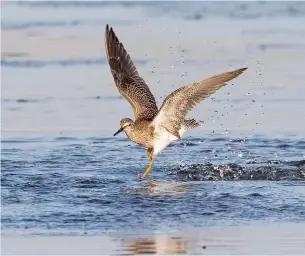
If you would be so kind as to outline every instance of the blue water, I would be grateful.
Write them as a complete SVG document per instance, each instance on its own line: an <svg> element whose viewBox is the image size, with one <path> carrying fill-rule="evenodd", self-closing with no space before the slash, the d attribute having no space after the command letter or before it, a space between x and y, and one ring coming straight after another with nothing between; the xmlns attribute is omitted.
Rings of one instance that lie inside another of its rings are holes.
<svg viewBox="0 0 305 256"><path fill-rule="evenodd" d="M148 164L144 150L127 140L108 137L67 137L23 139L21 138L2 140L2 229L34 229L45 230L66 229L67 233L75 233L102 234L108 230L140 229L181 228L188 226L235 225L255 221L271 222L278 221L303 221L305 213L304 195L305 191L305 160L301 160L305 147L305 140L272 140L264 138L236 139L216 135L210 137L192 138L169 148L159 157L151 174L141 183L137 175L142 174ZM155 179L156 187L147 184ZM184 161L179 161L179 155L183 155ZM223 172L222 178L219 171Z"/></svg>
<svg viewBox="0 0 305 256"><path fill-rule="evenodd" d="M1 57L2 72L1 195L1 214L2 234L16 229L20 233L46 235L89 234L103 234L115 230L171 230L198 227L263 223L305 222L305 121L302 111L305 107L304 71L305 29L294 25L305 21L305 4L301 2L175 2L125 2L38 2L2 2L2 28L4 45ZM202 76L222 65L249 66L249 76L243 76L240 84L227 88L213 100L207 100L198 110L197 118L205 121L204 128L189 134L182 141L170 146L157 158L152 171L143 182L138 179L149 163L144 149L128 140L124 134L112 138L121 118L132 114L129 106L115 89L103 49L103 33L106 22L121 31L123 42L127 41L135 63L150 82L151 88L163 97L176 87ZM171 46L154 58L147 47L164 45L168 40L179 53L172 53ZM143 33L149 34L150 28L154 33L150 45L131 45L134 36L139 41ZM197 45L198 41L207 42L201 51L210 47L213 54L200 58ZM178 28L191 35L194 40L172 37ZM221 24L230 24L234 37L229 37L228 29ZM223 34L214 32L214 25L216 30L223 29ZM223 40L221 36L227 35L230 40ZM273 20L266 25L265 20ZM80 46L72 44L80 41Z"/></svg>

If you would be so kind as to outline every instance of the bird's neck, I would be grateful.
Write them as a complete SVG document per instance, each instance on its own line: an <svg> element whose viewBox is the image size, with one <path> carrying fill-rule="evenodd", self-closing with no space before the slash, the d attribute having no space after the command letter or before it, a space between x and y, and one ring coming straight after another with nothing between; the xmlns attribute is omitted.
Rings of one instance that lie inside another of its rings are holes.
<svg viewBox="0 0 305 256"><path fill-rule="evenodd" d="M131 128L132 129L125 130L125 133L129 139L133 140L133 138L135 135L135 133L133 129Z"/></svg>

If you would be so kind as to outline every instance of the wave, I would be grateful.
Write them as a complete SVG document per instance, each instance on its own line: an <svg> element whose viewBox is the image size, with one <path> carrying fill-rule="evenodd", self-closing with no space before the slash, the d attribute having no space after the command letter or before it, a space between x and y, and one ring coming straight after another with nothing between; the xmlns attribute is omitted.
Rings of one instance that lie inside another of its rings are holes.
<svg viewBox="0 0 305 256"><path fill-rule="evenodd" d="M182 181L208 181L215 180L213 181L222 180L270 180L274 181L289 180L305 180L305 160L294 161L290 161L286 162L277 160L275 161L270 160L264 163L256 164L258 166L253 166L253 162L251 167L244 166L234 163L227 164L223 165L215 165L211 163L203 164L180 165L180 166L174 168L168 175L174 176L177 180Z"/></svg>
<svg viewBox="0 0 305 256"><path fill-rule="evenodd" d="M43 68L49 66L57 66L68 67L72 66L93 65L104 65L108 64L108 62L106 58L81 58L79 59L70 59L48 60L9 60L5 59L1 60L1 65L5 67L22 68ZM149 62L147 61L149 60L134 60L134 63L139 65L143 65Z"/></svg>
<svg viewBox="0 0 305 256"><path fill-rule="evenodd" d="M185 18L186 19L199 20L208 17L213 17L217 16L242 19L255 19L263 17L286 17L305 16L305 6L304 2L265 2L261 1L253 2L175 2L153 2L123 1L114 1L116 2L108 1L20 1L7 3L5 5L16 5L20 7L43 8L101 8L110 7L133 8L137 8L139 7L146 8L158 15L173 15Z"/></svg>

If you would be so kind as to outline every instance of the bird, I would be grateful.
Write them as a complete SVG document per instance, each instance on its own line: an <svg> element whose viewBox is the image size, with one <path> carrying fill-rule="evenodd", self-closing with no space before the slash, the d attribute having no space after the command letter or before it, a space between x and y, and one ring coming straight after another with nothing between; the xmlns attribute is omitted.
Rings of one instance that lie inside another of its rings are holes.
<svg viewBox="0 0 305 256"><path fill-rule="evenodd" d="M201 126L203 122L192 119L187 119L186 116L189 111L194 108L196 104L207 98L221 88L225 86L227 82L241 75L248 68L246 67L237 69L233 71L226 72L195 82L189 84L176 90L167 96L159 109L154 96L145 81L139 74L136 67L121 41L117 37L114 29L107 24L105 31L105 46L106 54L114 82L119 92L129 103L133 109L135 119L125 118L120 121L120 129L112 135L115 136L121 132L124 132L130 140L147 149L147 156L150 162L148 167L140 178L142 181L151 170L157 155L161 153L168 145L181 139L184 134L197 127Z"/></svg>

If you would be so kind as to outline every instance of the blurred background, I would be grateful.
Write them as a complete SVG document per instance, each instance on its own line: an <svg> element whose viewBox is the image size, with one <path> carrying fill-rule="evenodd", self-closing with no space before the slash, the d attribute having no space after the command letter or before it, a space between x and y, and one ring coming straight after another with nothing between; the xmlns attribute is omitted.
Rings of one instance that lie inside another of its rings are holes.
<svg viewBox="0 0 305 256"><path fill-rule="evenodd" d="M1 194L2 234L4 238L23 235L45 237L103 235L105 239L90 243L90 248L105 253L121 252L129 254L146 253L245 253L304 253L302 243L304 235L295 223L303 223L305 214L305 131L305 2L299 2L119 2L77 1L1 1ZM177 88L213 75L243 67L249 67L246 72L196 107L189 116L205 122L203 127L188 134L184 140L168 148L160 155L147 181L139 183L137 177L148 165L145 150L130 141L123 135L112 138L122 118L134 116L127 101L120 96L114 84L104 50L104 32L106 24L112 26L155 96L159 106L167 95ZM16 249L16 240L7 239L3 247L9 253L31 253L36 240L24 242ZM256 240L247 229L223 229L224 226L234 227L256 226L272 225L269 229L259 228L254 231L262 240ZM59 249L66 243L53 242L57 245L48 249ZM79 250L83 240L70 246ZM282 229L274 228L281 223L290 224ZM39 254L46 251L41 239Z"/></svg>
<svg viewBox="0 0 305 256"><path fill-rule="evenodd" d="M305 8L303 2L93 2L55 1L27 2L2 2L2 130L6 132L20 131L40 133L44 132L85 131L111 132L116 131L120 119L126 116L134 116L127 102L120 97L114 85L105 55L104 42L104 31L106 23L112 26L135 62L139 71L157 98L159 105L170 92L188 83L229 70L246 66L250 69L237 80L232 81L233 85L226 87L196 108L192 115L200 119L206 120L204 131L265 133L278 134L289 133L304 136L305 125L304 108L305 43L304 18Z"/></svg>

